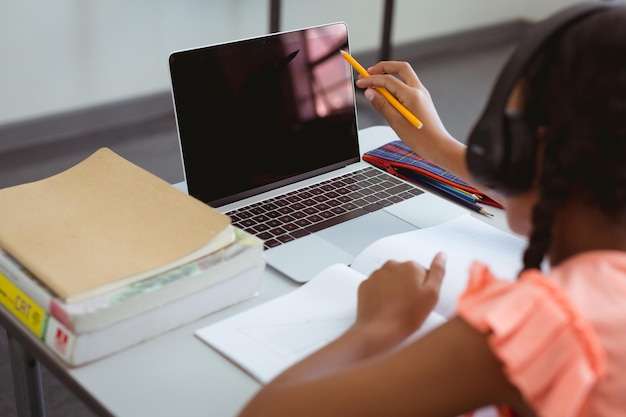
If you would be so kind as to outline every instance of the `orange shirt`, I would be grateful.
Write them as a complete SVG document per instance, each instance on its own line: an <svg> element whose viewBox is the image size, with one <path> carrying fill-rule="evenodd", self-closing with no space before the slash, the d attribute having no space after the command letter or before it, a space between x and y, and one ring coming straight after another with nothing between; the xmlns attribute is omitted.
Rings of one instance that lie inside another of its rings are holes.
<svg viewBox="0 0 626 417"><path fill-rule="evenodd" d="M468 287L459 300L457 314L478 330L489 333L490 346L503 363L510 381L519 388L526 400L541 417L604 417L622 415L626 409L626 253L617 251L594 251L572 257L545 274L537 270L525 271L516 282L502 281L494 278L486 266L476 262L472 267Z"/></svg>

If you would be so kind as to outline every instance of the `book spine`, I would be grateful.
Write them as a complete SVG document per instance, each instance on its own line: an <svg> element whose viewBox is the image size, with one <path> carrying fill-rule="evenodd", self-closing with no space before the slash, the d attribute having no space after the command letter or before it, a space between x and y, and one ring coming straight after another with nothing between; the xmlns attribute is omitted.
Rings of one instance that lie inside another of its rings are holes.
<svg viewBox="0 0 626 417"><path fill-rule="evenodd" d="M2 305L29 330L47 345L51 350L62 358L67 364L72 365L73 358L77 343L77 336L52 316L40 305L32 299L19 288L0 271L0 305Z"/></svg>
<svg viewBox="0 0 626 417"><path fill-rule="evenodd" d="M71 364L72 357L76 344L76 336L47 312L43 307L38 304L15 285L0 271L0 303L29 330L33 333L49 347L53 351L63 359L66 363Z"/></svg>
<svg viewBox="0 0 626 417"><path fill-rule="evenodd" d="M0 273L15 286L48 314L54 317L66 326L70 328L72 327L70 314L67 311L63 303L59 300L27 270L23 268L20 264L4 251L0 250Z"/></svg>
<svg viewBox="0 0 626 417"><path fill-rule="evenodd" d="M50 317L48 325L42 339L47 346L63 360L70 365L74 365L73 360L77 343L77 337L74 333L53 317Z"/></svg>
<svg viewBox="0 0 626 417"><path fill-rule="evenodd" d="M15 285L4 274L0 272L0 304L2 305L27 328L39 338L42 339L44 338L50 316L45 309L38 304Z"/></svg>

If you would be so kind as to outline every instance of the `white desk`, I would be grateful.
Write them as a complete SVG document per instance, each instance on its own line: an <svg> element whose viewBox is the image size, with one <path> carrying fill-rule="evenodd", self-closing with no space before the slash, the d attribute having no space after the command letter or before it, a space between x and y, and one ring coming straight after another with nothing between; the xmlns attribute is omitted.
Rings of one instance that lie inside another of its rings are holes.
<svg viewBox="0 0 626 417"><path fill-rule="evenodd" d="M205 416L220 417L233 416L260 386L256 381L193 335L195 330L283 294L296 288L297 284L268 267L264 273L260 294L254 298L109 357L79 368L68 368L59 359L0 308L0 325L6 327L9 335L52 372L84 401L99 414L131 417L142 416ZM361 149L368 150L397 138L389 127L371 127L360 132ZM496 216L491 218L472 212L477 217L506 231L506 223L502 210L490 209Z"/></svg>

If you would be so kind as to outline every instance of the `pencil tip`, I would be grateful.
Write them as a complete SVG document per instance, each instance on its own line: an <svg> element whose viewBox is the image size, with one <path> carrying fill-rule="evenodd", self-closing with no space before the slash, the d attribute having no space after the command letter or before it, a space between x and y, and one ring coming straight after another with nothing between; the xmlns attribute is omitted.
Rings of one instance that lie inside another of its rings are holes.
<svg viewBox="0 0 626 417"><path fill-rule="evenodd" d="M481 209L481 213L489 217L494 217L494 215L490 212L484 209Z"/></svg>

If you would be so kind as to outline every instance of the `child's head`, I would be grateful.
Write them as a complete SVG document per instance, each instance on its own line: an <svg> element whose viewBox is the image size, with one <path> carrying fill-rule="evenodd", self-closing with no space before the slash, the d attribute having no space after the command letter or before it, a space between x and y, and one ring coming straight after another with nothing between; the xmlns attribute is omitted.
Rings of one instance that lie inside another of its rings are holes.
<svg viewBox="0 0 626 417"><path fill-rule="evenodd" d="M536 190L524 194L513 200L513 206L537 202L532 213L532 227L529 244L524 260L526 268L538 267L551 247L554 215L574 199L579 203L592 208L608 218L615 219L617 228L626 226L626 7L612 7L592 14L575 23L546 45L533 61L522 82L522 111L531 131L538 133L539 142ZM519 215L513 207L509 216Z"/></svg>

